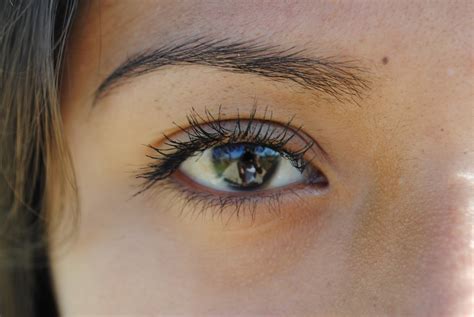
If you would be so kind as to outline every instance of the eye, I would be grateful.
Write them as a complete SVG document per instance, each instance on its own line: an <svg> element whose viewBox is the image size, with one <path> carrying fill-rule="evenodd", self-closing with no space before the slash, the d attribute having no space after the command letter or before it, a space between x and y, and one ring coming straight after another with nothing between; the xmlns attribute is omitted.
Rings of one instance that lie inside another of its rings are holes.
<svg viewBox="0 0 474 317"><path fill-rule="evenodd" d="M256 211L280 209L281 198L292 193L300 200L302 194L321 195L329 185L328 179L313 161L321 162L326 154L322 147L299 128L294 127L291 120L285 124L275 122L272 117L266 118L266 109L261 118L256 119L256 110L249 114L247 118L223 119L220 110L216 117L207 111L204 117L194 112L188 117L188 126L178 126L178 132L170 136L165 135L165 143L159 146L149 145L151 162L139 171L136 177L144 180L141 189L134 195L138 195L152 188L170 190L181 198L184 206L189 209L205 211L212 209L222 212L231 208L230 214L238 216L241 211L250 210L253 217Z"/></svg>
<svg viewBox="0 0 474 317"><path fill-rule="evenodd" d="M216 146L206 150L200 156L187 158L180 166L178 171L193 181L201 185L213 190L225 192L248 191L257 191L282 187L294 184L303 183L307 180L306 173L300 171L292 165L290 160L284 157L277 151L265 146L248 143L236 143L226 145Z"/></svg>

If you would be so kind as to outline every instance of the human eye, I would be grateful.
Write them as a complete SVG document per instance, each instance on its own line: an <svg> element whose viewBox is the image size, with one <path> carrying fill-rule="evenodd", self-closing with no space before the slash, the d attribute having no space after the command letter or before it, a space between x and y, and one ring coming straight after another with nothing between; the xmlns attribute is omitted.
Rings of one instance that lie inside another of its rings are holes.
<svg viewBox="0 0 474 317"><path fill-rule="evenodd" d="M266 108L259 118L255 109L247 116L239 116L233 119L222 117L221 109L216 116L207 110L203 116L194 111L187 117L187 127L179 126L177 135L164 136L165 142L160 146L148 145L151 152L148 156L151 162L139 171L136 177L143 180L140 190L135 195L141 194L153 188L170 190L177 192L188 207L203 211L212 210L222 212L229 210L238 216L248 211L254 218L258 211L271 209L273 211L280 209L281 199L292 194L299 197L304 192L319 195L324 194L329 185L328 179L314 162L323 152L319 145L302 131L302 127L293 127L293 118L283 124L275 121Z"/></svg>
<svg viewBox="0 0 474 317"><path fill-rule="evenodd" d="M262 191L268 189L283 187L293 184L305 182L307 177L296 167L292 165L291 159L283 157L280 152L264 145L246 142L235 143L220 145L204 150L200 156L194 157L190 157L183 162L178 170L184 176L210 190L225 192Z"/></svg>

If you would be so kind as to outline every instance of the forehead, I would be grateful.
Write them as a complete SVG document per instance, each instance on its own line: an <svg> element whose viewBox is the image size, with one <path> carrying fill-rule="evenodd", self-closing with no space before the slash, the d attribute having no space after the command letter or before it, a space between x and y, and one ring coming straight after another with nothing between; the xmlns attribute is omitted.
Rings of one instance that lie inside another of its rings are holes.
<svg viewBox="0 0 474 317"><path fill-rule="evenodd" d="M452 56L461 57L463 65L472 64L470 56L465 47L467 32L471 15L469 1L431 1L428 5L423 2L391 1L340 2L336 1L229 1L107 0L91 0L82 3L69 44L68 57L76 69L80 65L81 71L75 74L76 80L84 77L90 85L90 91L128 57L148 49L179 42L190 38L227 39L242 41L260 41L282 47L302 49L323 56L339 56L366 61L373 64L386 64L395 60L406 69L413 70L421 65L435 64L444 71L459 67L453 64ZM91 72L96 72L92 79ZM457 65L461 59L456 58Z"/></svg>
<svg viewBox="0 0 474 317"><path fill-rule="evenodd" d="M120 1L106 0L93 0L82 4L80 26L82 37L100 37L104 44L111 41L118 48L128 51L135 47L146 47L185 37L210 36L220 38L270 39L274 42L313 48L323 53L352 54L354 49L366 51L369 44L378 43L377 47L384 45L386 49L397 48L408 43L412 46L423 48L435 38L440 41L439 34L448 30L454 35L453 29L468 27L470 18L469 10L462 10L469 2L431 1L428 6L425 2L391 1L341 2L335 1L202 1L124 0Z"/></svg>
<svg viewBox="0 0 474 317"><path fill-rule="evenodd" d="M298 31L302 27L317 27L321 29L312 29L311 32L326 31L317 33L320 37L330 30L334 32L346 31L350 34L368 30L375 27L379 28L392 27L407 28L437 20L438 24L449 19L455 14L459 18L459 13L463 12L463 2L430 1L429 5L422 2L414 3L406 1L368 1L364 2L336 1L215 1L129 0L116 1L110 0L92 0L82 7L86 10L95 7L93 11L100 10L103 18L113 18L116 24L139 23L145 25L167 24L171 22L176 31L188 31L194 27L200 26L206 31L252 31L256 33L277 33L282 30L291 31ZM158 31L150 29L151 33ZM463 13L468 18L469 14Z"/></svg>

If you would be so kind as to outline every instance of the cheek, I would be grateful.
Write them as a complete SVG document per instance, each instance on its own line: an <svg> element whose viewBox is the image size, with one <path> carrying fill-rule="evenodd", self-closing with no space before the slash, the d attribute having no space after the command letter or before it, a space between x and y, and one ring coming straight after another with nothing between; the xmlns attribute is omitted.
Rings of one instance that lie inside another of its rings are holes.
<svg viewBox="0 0 474 317"><path fill-rule="evenodd" d="M61 293L67 294L63 305L69 309L80 311L87 307L93 312L113 313L121 310L147 313L166 312L189 312L204 307L213 307L218 311L242 311L242 304L262 311L262 298L279 298L280 305L286 302L285 296L307 297L295 291L301 287L306 288L311 285L308 280L314 281L326 276L322 274L314 275L314 270L335 262L324 256L314 256L319 245L327 245L323 238L318 239L316 233L324 226L308 219L283 223L279 225L266 224L259 228L221 232L201 229L199 220L194 221L194 228L176 221L163 210L148 210L142 206L129 204L115 197L116 203L93 203L84 199L84 213L76 242L69 247L68 254L55 262L55 271ZM135 291L126 294L123 285ZM288 287L281 288L283 280ZM156 212L160 212L162 217L157 218ZM312 266L301 267L306 262Z"/></svg>

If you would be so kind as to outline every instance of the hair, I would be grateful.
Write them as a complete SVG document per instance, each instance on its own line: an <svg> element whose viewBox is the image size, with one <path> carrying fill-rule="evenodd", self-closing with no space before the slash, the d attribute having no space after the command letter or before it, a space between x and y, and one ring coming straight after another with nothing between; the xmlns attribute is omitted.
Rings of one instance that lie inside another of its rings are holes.
<svg viewBox="0 0 474 317"><path fill-rule="evenodd" d="M48 261L47 232L52 226L48 214L59 209L58 200L69 189L74 189L72 169L62 131L62 122L59 101L59 88L62 58L67 37L77 5L77 0L0 0L0 317L42 316L58 316L58 311L55 302ZM50 186L54 175L54 186Z"/></svg>

